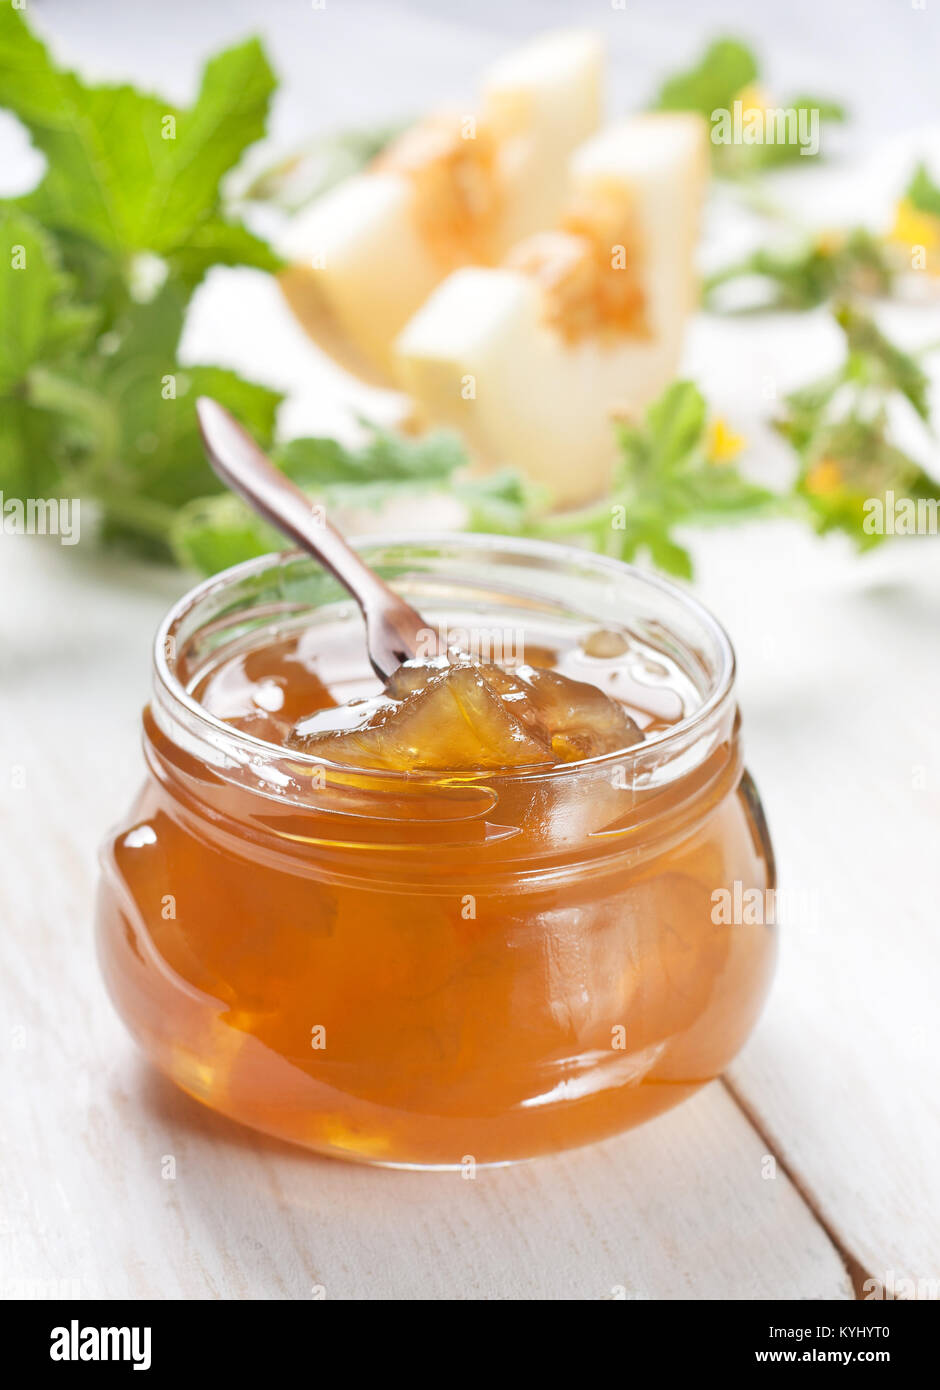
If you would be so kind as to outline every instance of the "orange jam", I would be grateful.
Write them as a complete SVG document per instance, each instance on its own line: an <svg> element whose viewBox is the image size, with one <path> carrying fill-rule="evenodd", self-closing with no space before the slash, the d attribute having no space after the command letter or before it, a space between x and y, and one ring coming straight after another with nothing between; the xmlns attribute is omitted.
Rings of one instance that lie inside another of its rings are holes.
<svg viewBox="0 0 940 1390"><path fill-rule="evenodd" d="M401 668L384 692L368 667L360 617L332 580L307 558L269 556L234 569L193 591L170 614L157 642L153 699L143 719L147 777L134 807L104 848L98 919L99 955L116 1008L152 1060L189 1094L239 1121L330 1155L405 1166L455 1166L518 1159L590 1142L651 1118L718 1076L750 1033L771 979L775 947L773 924L734 923L715 903L773 887L772 855L758 798L741 762L731 649L716 622L677 589L610 560L531 542L466 536L372 544L365 557L450 639L460 653Z"/></svg>

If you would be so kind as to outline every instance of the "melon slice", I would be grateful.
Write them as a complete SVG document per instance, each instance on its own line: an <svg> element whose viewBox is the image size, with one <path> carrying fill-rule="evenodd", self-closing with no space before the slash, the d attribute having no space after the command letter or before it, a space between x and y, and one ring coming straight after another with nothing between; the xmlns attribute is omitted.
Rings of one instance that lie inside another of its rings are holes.
<svg viewBox="0 0 940 1390"><path fill-rule="evenodd" d="M605 129L582 146L571 159L571 198L558 228L517 245L499 268L462 268L446 278L397 339L401 379L426 423L457 426L481 467L517 466L548 487L556 504L575 504L605 491L617 450L612 417L636 412L662 391L677 370L686 320L698 293L693 259L707 174L707 142L704 121L684 113L654 113Z"/></svg>
<svg viewBox="0 0 940 1390"><path fill-rule="evenodd" d="M602 54L598 39L587 33L565 32L546 35L496 63L484 78L479 109L473 117L457 111L436 113L403 135L365 172L350 178L298 215L289 226L280 248L290 264L279 278L288 302L310 336L351 371L376 384L395 385L397 362L392 348L396 336L440 281L459 265L497 263L515 241L557 221L566 196L568 155L597 128L602 104Z"/></svg>

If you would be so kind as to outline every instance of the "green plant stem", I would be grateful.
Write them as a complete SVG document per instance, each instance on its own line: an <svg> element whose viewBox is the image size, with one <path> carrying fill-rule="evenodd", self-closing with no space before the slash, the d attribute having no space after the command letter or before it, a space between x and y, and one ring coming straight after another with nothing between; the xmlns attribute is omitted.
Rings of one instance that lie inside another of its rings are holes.
<svg viewBox="0 0 940 1390"><path fill-rule="evenodd" d="M102 396L42 366L34 366L26 376L26 397L32 405L63 415L86 427L89 440L94 441L87 456L83 470L94 476L105 470L108 465L119 454L120 426L117 414Z"/></svg>

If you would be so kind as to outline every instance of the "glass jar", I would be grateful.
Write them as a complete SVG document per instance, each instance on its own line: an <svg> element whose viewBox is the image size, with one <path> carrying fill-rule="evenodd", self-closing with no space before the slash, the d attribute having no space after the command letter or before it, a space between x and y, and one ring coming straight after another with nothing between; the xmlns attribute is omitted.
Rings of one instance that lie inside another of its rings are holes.
<svg viewBox="0 0 940 1390"><path fill-rule="evenodd" d="M773 913L734 911L774 887L773 857L756 791L741 761L732 649L722 628L697 602L667 582L597 555L532 541L461 535L361 541L366 559L431 621L578 640L599 627L615 627L662 653L686 678L695 706L677 723L624 752L558 767L458 774L380 772L338 767L242 733L208 712L192 695L207 668L254 634L298 620L363 652L361 621L348 596L308 557L275 554L232 568L194 589L172 609L156 638L152 701L143 715L147 780L128 816L104 847L97 926L100 961L116 1009L151 1060L191 1096L245 1124L331 1155L392 1165L443 1167L514 1160L595 1141L645 1120L683 1100L723 1072L756 1021L774 966Z"/></svg>

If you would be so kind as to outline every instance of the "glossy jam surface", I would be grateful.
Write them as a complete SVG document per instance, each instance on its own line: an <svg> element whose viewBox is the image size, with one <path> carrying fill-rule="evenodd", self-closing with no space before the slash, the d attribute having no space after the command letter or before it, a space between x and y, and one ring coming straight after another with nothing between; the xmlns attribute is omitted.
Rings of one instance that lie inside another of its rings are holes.
<svg viewBox="0 0 940 1390"><path fill-rule="evenodd" d="M677 1103L722 1071L750 1031L768 986L774 955L773 928L715 923L716 889L772 887L770 853L757 796L741 768L734 730L688 773L667 777L656 768L655 747L696 705L695 687L677 662L631 637L602 630L563 645L536 631L518 660L405 668L383 695L347 622L276 625L231 643L187 680L190 695L243 739L242 766L211 765L144 718L150 775L129 819L106 849L99 913L99 946L106 979L120 1012L153 1060L190 1094L238 1120L329 1154L386 1163L432 1165L503 1161L580 1145L617 1132ZM262 789L250 781L253 739L279 758ZM653 773L634 776L632 757L646 755Z"/></svg>
<svg viewBox="0 0 940 1390"><path fill-rule="evenodd" d="M456 649L427 660L413 659L396 670L381 693L338 705L326 687L298 658L299 641L290 638L264 651L257 681L248 676L248 662L257 663L258 653L232 659L199 687L199 698L208 709L247 731L265 729L263 737L342 766L399 771L478 771L528 767L546 768L624 750L643 740L643 734L620 702L593 685L551 669L518 662L511 667L472 658ZM292 724L288 714L305 705L308 713Z"/></svg>

